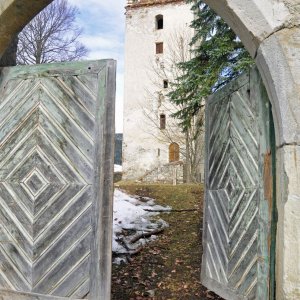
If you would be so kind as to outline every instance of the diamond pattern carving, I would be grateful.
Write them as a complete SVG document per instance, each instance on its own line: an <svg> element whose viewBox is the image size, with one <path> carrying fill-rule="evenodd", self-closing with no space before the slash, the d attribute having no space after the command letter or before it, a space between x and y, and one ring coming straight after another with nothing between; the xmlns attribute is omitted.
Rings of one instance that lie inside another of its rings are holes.
<svg viewBox="0 0 300 300"><path fill-rule="evenodd" d="M267 249L267 239L263 240L260 236L263 222L260 220L267 215L260 214L260 202L264 200L260 172L260 152L263 148L260 135L263 131L261 127L259 104L260 99L258 95L252 96L249 92L251 83L249 77L245 75L223 91L219 91L208 103L206 107L207 113L206 120L207 124L206 133L208 145L206 155L207 159L206 196L205 223L204 230L204 251L202 279L209 288L214 290L216 281L219 286L216 292L224 291L225 299L266 299L262 294L267 295L268 282L265 280L269 272L264 273L265 277L261 280L263 271L268 270L268 264L260 260L260 249ZM257 283L260 279L265 285ZM261 291L263 286L265 288L264 292ZM267 231L263 227L262 232ZM259 83L256 88L259 90Z"/></svg>
<svg viewBox="0 0 300 300"><path fill-rule="evenodd" d="M34 197L36 197L41 194L43 190L44 190L49 183L40 172L36 167L33 171L32 171L23 179L22 184Z"/></svg>
<svg viewBox="0 0 300 300"><path fill-rule="evenodd" d="M0 109L1 118L0 123L0 234L6 242L0 243L0 288L10 290L81 299L89 293L90 285L91 227L91 207L93 195L94 161L94 130L97 125L95 117L99 79L97 74L85 72L73 68L72 74L63 75L63 71L56 71L55 76L38 71L40 67L31 67L38 72L38 76L28 77L19 76L3 81L1 86ZM97 66L97 72L104 68Z"/></svg>

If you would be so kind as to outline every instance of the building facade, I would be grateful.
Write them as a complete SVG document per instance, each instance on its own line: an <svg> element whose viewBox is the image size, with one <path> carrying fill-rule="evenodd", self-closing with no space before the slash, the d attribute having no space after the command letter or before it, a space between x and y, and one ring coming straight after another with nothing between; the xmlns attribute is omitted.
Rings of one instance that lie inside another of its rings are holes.
<svg viewBox="0 0 300 300"><path fill-rule="evenodd" d="M152 172L159 174L156 169L170 163L175 164L184 160L185 138L171 115L175 110L175 106L169 102L166 96L170 90L170 82L179 75L176 63L189 59L190 54L189 45L192 35L191 23L193 15L188 4L181 0L139 0L127 2L126 11L125 56L124 121L123 162L123 180L137 180Z"/></svg>

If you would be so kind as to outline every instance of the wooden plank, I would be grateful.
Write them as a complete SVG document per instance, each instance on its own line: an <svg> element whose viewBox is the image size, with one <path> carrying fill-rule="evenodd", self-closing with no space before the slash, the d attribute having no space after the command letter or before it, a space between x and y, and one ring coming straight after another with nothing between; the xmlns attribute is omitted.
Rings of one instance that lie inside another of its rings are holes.
<svg viewBox="0 0 300 300"><path fill-rule="evenodd" d="M204 249L201 278L203 283L209 288L228 300L241 299L268 299L269 273L268 253L269 249L268 241L270 237L270 201L265 201L272 193L266 191L271 190L272 182L267 186L265 178L271 176L266 167L266 155L269 146L269 127L268 100L263 96L263 85L257 70L253 69L250 73L246 73L223 89L219 91L208 100L206 111L206 183L203 243Z"/></svg>
<svg viewBox="0 0 300 300"><path fill-rule="evenodd" d="M82 298L86 296L89 291L89 277L88 277L90 265L90 255L84 258L76 267L72 276L67 277L64 281L59 284L51 293L53 295L59 295L64 294L74 298ZM73 285L74 282L76 282L75 289L74 287L71 291L69 287Z"/></svg>
<svg viewBox="0 0 300 300"><path fill-rule="evenodd" d="M67 159L69 164L73 165L76 169L77 173L83 177L83 181L87 183L91 183L93 178L93 163L87 159L87 158L78 146L72 143L72 142L56 125L53 120L48 116L41 112L40 116L39 121L43 130L51 142L57 150L61 152Z"/></svg>
<svg viewBox="0 0 300 300"><path fill-rule="evenodd" d="M105 69L109 60L92 60L90 61L62 62L58 63L43 64L28 66L18 66L10 68L3 68L2 72L3 76L1 81L1 85L4 86L13 78L26 80L33 80L37 78L54 77L58 77L62 75L62 72L66 76L77 76L93 74L98 74Z"/></svg>
<svg viewBox="0 0 300 300"><path fill-rule="evenodd" d="M265 158L268 153L271 153L270 136L270 125L269 102L262 80L257 69L253 69L250 79L251 91L251 98L255 99L258 98L261 100L258 104L258 112L259 132L258 130L260 150L259 151L259 155L260 169L259 167L260 200L258 204L258 227L259 237L258 249L257 249L260 260L257 270L257 297L264 299L269 299L270 262L269 257L271 240L270 231L272 214L271 216L272 207L272 192L269 196L265 192L264 180L265 164ZM270 178L271 181L273 186L272 178Z"/></svg>
<svg viewBox="0 0 300 300"><path fill-rule="evenodd" d="M85 83L81 80L79 79L83 77L83 76L78 75L80 76L65 76L61 78L56 78L56 80L59 80L59 83L61 87L68 91L68 94L76 99L86 111L88 111L93 117L95 113L95 109L97 94L97 87L95 86L88 85L87 81L85 81ZM91 80L88 81L91 82Z"/></svg>
<svg viewBox="0 0 300 300"><path fill-rule="evenodd" d="M0 297L4 299L80 299L84 298L99 299L95 294L106 295L100 299L110 299L112 218L114 122L115 72L115 61L101 61L81 62L7 68L3 69L0 85L0 113L4 116L0 124L0 229Z"/></svg>
<svg viewBox="0 0 300 300"><path fill-rule="evenodd" d="M48 295L52 294L53 290L57 288L59 284L61 284L69 274L75 270L75 268L79 263L90 255L91 230L89 230L81 237L60 257L56 258L52 265L47 269L43 270L44 272L43 276L39 277L39 281L35 282L33 285L33 291L39 293ZM72 281L69 286L69 290L77 283ZM73 274L73 278L77 279L76 278Z"/></svg>
<svg viewBox="0 0 300 300"><path fill-rule="evenodd" d="M70 93L69 89L66 89L65 86L61 86L60 81L56 78L49 77L51 78L43 78L42 82L45 90L45 94L49 96L60 108L65 113L87 133L90 138L94 137L93 136L95 123L94 115L95 107L93 111L88 111L76 95Z"/></svg>
<svg viewBox="0 0 300 300"><path fill-rule="evenodd" d="M109 61L106 68L105 73L100 74L100 81L106 84L100 85L99 94L100 100L96 112L96 118L103 121L96 131L95 140L104 140L104 145L97 144L95 151L95 161L100 162L96 171L94 186L94 199L96 199L93 205L93 213L92 217L93 235L101 239L94 239L92 243L92 249L90 278L94 279L89 283L91 284L90 295L90 300L106 299L110 299L111 291L111 276L112 236L112 218L113 212L112 207L113 191L112 187L113 183L113 158L109 154L114 153L114 112L115 108L114 104L115 90L116 61Z"/></svg>
<svg viewBox="0 0 300 300"><path fill-rule="evenodd" d="M34 270L33 275L33 280L34 282L40 279L45 269L49 269L50 267L57 258L62 256L66 251L66 250L71 248L73 244L77 241L86 233L91 230L90 223L90 213L92 212L88 208L84 213L80 215L76 221L74 221L69 225L68 234L59 236L53 241L44 247L43 248L43 252L39 255L35 261L33 266Z"/></svg>
<svg viewBox="0 0 300 300"><path fill-rule="evenodd" d="M77 216L85 211L91 204L91 197L92 195L90 186L84 189L80 187L74 185L64 190L64 193L59 195L56 199L56 203L51 205L48 209L44 211L34 223L35 252L34 259L37 259L40 253L54 240L61 234L62 229L68 228L73 219L77 219Z"/></svg>
<svg viewBox="0 0 300 300"><path fill-rule="evenodd" d="M52 138L48 136L44 130L40 130L40 131L37 135L37 142L39 146L47 156L48 160L51 162L51 166L54 170L59 168L59 172L64 179L68 182L79 183L77 184L84 183L83 177L77 171L75 167L65 154L64 152L54 146L58 144L52 142Z"/></svg>
<svg viewBox="0 0 300 300"><path fill-rule="evenodd" d="M2 298L2 300L10 300L14 299L23 300L65 300L68 298L63 297L59 297L43 295L42 294L30 293L21 292L13 291L6 289L0 289L0 294ZM76 300L76 298L71 298L74 300Z"/></svg>
<svg viewBox="0 0 300 300"><path fill-rule="evenodd" d="M71 142L78 146L86 157L91 161L92 161L93 140L89 137L85 131L83 130L82 125L79 121L72 118L68 110L62 109L56 104L54 100L45 93L42 99L42 110L45 114L50 116L54 123L58 125L55 125L60 127L60 128ZM91 126L92 131L94 126Z"/></svg>

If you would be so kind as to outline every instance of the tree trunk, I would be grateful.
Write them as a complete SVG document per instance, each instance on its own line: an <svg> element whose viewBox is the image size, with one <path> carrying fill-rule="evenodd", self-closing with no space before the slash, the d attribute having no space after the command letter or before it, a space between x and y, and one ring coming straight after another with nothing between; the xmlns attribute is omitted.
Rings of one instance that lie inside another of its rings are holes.
<svg viewBox="0 0 300 300"><path fill-rule="evenodd" d="M0 67L13 66L17 65L16 64L17 49L18 43L18 35L16 35L11 42L9 46L4 53L0 60Z"/></svg>
<svg viewBox="0 0 300 300"><path fill-rule="evenodd" d="M190 143L189 134L189 130L187 129L185 133L186 147L186 183L190 183L191 181L191 169L190 152Z"/></svg>

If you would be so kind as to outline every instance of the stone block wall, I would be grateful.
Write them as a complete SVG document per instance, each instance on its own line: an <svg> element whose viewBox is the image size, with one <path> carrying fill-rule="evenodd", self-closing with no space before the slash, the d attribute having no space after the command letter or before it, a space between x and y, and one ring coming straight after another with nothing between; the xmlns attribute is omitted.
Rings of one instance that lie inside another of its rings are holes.
<svg viewBox="0 0 300 300"><path fill-rule="evenodd" d="M158 167L148 172L143 176L139 179L139 180L143 182L156 183L161 183L176 184L183 183L184 181L184 166L183 162L172 162L174 163L169 163Z"/></svg>

